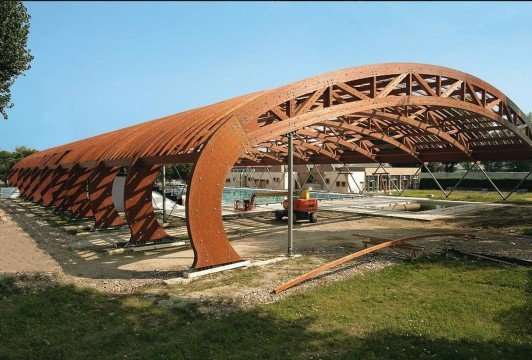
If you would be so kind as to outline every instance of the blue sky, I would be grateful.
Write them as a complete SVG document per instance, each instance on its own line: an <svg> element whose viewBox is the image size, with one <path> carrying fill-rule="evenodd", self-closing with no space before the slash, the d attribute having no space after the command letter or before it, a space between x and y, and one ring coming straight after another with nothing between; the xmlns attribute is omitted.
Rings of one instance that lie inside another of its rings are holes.
<svg viewBox="0 0 532 360"><path fill-rule="evenodd" d="M274 87L321 73L358 65L396 61L429 63L451 67L470 73L487 81L506 93L525 112L532 111L532 3L250 3L101 3L25 2L32 19L29 45L35 58L26 76L18 79L13 88L12 97L15 107L9 110L9 121L0 120L0 148L11 150L19 144L43 149L250 92Z"/></svg>

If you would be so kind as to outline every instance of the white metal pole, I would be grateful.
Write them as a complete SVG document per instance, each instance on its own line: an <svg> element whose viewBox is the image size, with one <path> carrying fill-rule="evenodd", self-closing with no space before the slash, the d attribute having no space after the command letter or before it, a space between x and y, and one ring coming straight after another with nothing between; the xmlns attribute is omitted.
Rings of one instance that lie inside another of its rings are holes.
<svg viewBox="0 0 532 360"><path fill-rule="evenodd" d="M293 225L294 221L293 202L293 186L294 188L293 179L293 134L292 132L288 134L288 245L287 252L288 256L293 256Z"/></svg>
<svg viewBox="0 0 532 360"><path fill-rule="evenodd" d="M163 165L162 170L162 197L163 217L163 223L165 223L167 218L166 213L166 190L165 192L166 186L166 167L167 166Z"/></svg>

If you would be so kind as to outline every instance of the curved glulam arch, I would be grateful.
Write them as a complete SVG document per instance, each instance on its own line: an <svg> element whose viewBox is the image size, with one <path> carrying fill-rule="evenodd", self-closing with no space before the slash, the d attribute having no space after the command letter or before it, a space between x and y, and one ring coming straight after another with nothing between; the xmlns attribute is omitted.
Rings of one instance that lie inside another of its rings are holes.
<svg viewBox="0 0 532 360"><path fill-rule="evenodd" d="M368 161L385 162L499 160L530 158L532 153L531 126L520 109L497 89L476 77L454 70L432 65L400 63L356 67L318 76L273 89L239 97L50 149L21 160L14 168L9 181L22 184L39 175L34 169L68 169L75 166L88 167L136 166L141 172L152 166L175 162L191 162L195 164L187 195L187 226L195 254L194 267L204 267L239 261L239 257L227 240L221 219L221 196L226 175L235 163L269 164L281 162L286 155L283 135L295 131L298 137L298 161L338 163Z"/></svg>

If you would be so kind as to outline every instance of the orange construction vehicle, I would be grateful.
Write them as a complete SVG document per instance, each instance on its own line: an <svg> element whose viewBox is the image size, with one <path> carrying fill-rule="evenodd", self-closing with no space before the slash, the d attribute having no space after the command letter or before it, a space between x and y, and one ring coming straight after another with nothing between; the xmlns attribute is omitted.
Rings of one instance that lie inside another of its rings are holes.
<svg viewBox="0 0 532 360"><path fill-rule="evenodd" d="M294 218L294 222L298 220L309 220L310 223L317 223L317 216L316 212L318 209L318 200L310 197L310 191L305 189L300 192L300 197L293 199ZM283 203L284 210L275 210L275 219L279 221L288 216L288 198Z"/></svg>
<svg viewBox="0 0 532 360"><path fill-rule="evenodd" d="M294 198L294 222L298 220L308 220L312 223L316 223L317 221L318 200L310 197L310 190L305 189L300 192L299 198ZM288 196L288 192L271 191L267 192L257 192L252 194L249 199L235 200L234 206L234 210L241 211L252 211L256 206L256 198L282 196ZM283 210L275 210L275 219L279 221L288 216L288 198L283 203Z"/></svg>

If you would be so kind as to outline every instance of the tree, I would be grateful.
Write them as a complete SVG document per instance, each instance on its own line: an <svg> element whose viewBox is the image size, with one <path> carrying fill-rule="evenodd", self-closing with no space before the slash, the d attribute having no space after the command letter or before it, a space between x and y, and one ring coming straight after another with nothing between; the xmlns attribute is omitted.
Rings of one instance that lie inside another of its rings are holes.
<svg viewBox="0 0 532 360"><path fill-rule="evenodd" d="M192 172L193 164L185 163L180 164L170 165L165 165L166 169L166 178L170 180L175 180L182 179L186 181L190 178Z"/></svg>
<svg viewBox="0 0 532 360"><path fill-rule="evenodd" d="M532 168L532 161L530 160L520 160L518 161L508 162L507 165L507 171L518 172L529 172Z"/></svg>
<svg viewBox="0 0 532 360"><path fill-rule="evenodd" d="M19 161L23 158L37 152L37 150L23 146L19 146L12 152L4 150L0 150L0 181L6 183L9 175L13 166Z"/></svg>
<svg viewBox="0 0 532 360"><path fill-rule="evenodd" d="M484 161L483 164L484 170L490 172L497 172L504 171L506 167L507 162L495 161Z"/></svg>
<svg viewBox="0 0 532 360"><path fill-rule="evenodd" d="M452 173L456 171L457 165L457 163L445 163L444 162L443 167L444 172L448 173Z"/></svg>
<svg viewBox="0 0 532 360"><path fill-rule="evenodd" d="M33 58L27 46L27 42L29 31L29 23L30 17L27 13L25 6L19 1L2 1L0 4L0 106L0 112L6 120L8 117L6 110L12 107L11 98L11 88L16 78L20 76L30 68L30 63Z"/></svg>
<svg viewBox="0 0 532 360"><path fill-rule="evenodd" d="M443 163L439 162L430 162L427 164L427 168L432 172L440 172L444 170L444 166ZM422 168L422 172L424 172L427 170L423 169Z"/></svg>
<svg viewBox="0 0 532 360"><path fill-rule="evenodd" d="M29 148L25 146L18 146L20 147L16 147L12 153L16 161L17 162L23 158L27 157L28 156L37 152L37 150L33 148Z"/></svg>
<svg viewBox="0 0 532 360"><path fill-rule="evenodd" d="M13 156L11 155L13 154L8 151L2 150L0 150L0 181L4 182L5 183L6 182L12 167L14 164Z"/></svg>

